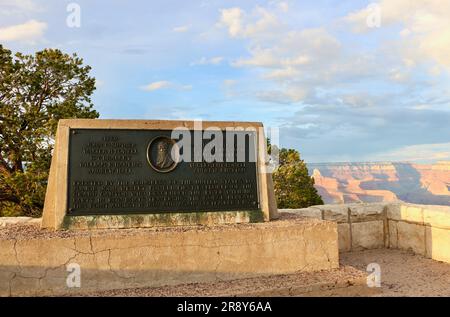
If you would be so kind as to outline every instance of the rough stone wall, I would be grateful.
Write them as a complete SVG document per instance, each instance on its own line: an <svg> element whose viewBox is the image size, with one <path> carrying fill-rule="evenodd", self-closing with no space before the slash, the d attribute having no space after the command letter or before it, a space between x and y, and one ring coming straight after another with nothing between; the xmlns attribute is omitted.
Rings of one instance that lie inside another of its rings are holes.
<svg viewBox="0 0 450 317"><path fill-rule="evenodd" d="M279 211L294 213L307 217L337 221L338 229L339 251L344 252L365 249L384 248L382 247L409 250L429 258L450 263L450 207L443 206L417 205L400 202L398 203L376 203L372 204L366 203L315 206L303 209L288 209Z"/></svg>
<svg viewBox="0 0 450 317"><path fill-rule="evenodd" d="M283 209L278 211L283 212L293 212L308 217L332 221L336 222L338 226L338 239L339 249L342 253L357 250L381 248L388 246L385 239L387 228L387 222L386 218L387 208L386 204L357 204L326 205L314 206L303 209Z"/></svg>
<svg viewBox="0 0 450 317"><path fill-rule="evenodd" d="M0 217L0 228L3 228L8 226L19 225L17 224L24 225L36 225L40 226L42 220L41 218L23 217Z"/></svg>

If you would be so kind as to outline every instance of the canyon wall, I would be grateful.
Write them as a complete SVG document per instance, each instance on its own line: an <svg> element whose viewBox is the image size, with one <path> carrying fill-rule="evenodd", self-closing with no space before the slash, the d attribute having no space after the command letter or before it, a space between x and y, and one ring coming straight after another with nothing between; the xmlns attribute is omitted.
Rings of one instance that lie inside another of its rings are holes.
<svg viewBox="0 0 450 317"><path fill-rule="evenodd" d="M401 201L418 204L441 205L450 206L450 162L440 162L433 164L418 164L399 162L367 162L363 163L330 163L308 164L308 168L315 181L315 186L326 204L362 202L386 202Z"/></svg>

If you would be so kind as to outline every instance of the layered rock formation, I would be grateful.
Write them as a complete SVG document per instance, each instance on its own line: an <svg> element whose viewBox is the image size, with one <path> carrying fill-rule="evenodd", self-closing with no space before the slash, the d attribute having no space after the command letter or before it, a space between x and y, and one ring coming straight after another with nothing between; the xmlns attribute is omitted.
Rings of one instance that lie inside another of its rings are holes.
<svg viewBox="0 0 450 317"><path fill-rule="evenodd" d="M334 163L308 164L309 172L314 178L316 188L326 203L379 202L389 202L399 200L412 203L435 205L450 205L450 162L440 162L428 165L421 164L386 162L374 163Z"/></svg>

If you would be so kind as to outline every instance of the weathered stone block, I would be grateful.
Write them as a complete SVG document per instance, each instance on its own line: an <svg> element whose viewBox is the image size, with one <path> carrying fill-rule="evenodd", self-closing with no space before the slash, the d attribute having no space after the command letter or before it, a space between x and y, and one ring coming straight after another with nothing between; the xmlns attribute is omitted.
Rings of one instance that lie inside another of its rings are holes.
<svg viewBox="0 0 450 317"><path fill-rule="evenodd" d="M324 219L324 220L328 220L337 222L338 223L348 223L348 216L349 210L348 205L322 205L320 206L313 206L309 208L319 209L322 213L323 211Z"/></svg>
<svg viewBox="0 0 450 317"><path fill-rule="evenodd" d="M338 224L338 239L339 251L342 252L347 252L351 251L351 242L350 225L346 223L342 223Z"/></svg>
<svg viewBox="0 0 450 317"><path fill-rule="evenodd" d="M0 227L4 227L12 225L30 223L28 222L35 223L37 221L30 217L0 217Z"/></svg>
<svg viewBox="0 0 450 317"><path fill-rule="evenodd" d="M6 266L10 267L14 266L18 266L18 260L16 254L16 241L14 240L0 240L0 257L2 260L0 267L2 266Z"/></svg>
<svg viewBox="0 0 450 317"><path fill-rule="evenodd" d="M434 228L450 229L450 208L446 206L424 206L423 213L423 219L425 224Z"/></svg>
<svg viewBox="0 0 450 317"><path fill-rule="evenodd" d="M351 223L360 222L380 220L383 220L384 216L384 211L386 207L386 204L379 204L375 203L371 204L365 203L359 204L352 204L348 205L351 212L350 216L351 216Z"/></svg>
<svg viewBox="0 0 450 317"><path fill-rule="evenodd" d="M398 240L397 244L399 249L410 250L417 254L425 255L426 246L425 245L425 226L417 224L413 224L400 221L397 224L397 234Z"/></svg>
<svg viewBox="0 0 450 317"><path fill-rule="evenodd" d="M398 248L398 238L397 221L388 220L389 236L389 248L393 248L394 249Z"/></svg>
<svg viewBox="0 0 450 317"><path fill-rule="evenodd" d="M400 221L412 222L420 224L424 224L423 211L423 206L403 203L401 204L392 204L388 205L387 215L388 219Z"/></svg>
<svg viewBox="0 0 450 317"><path fill-rule="evenodd" d="M322 211L316 208L304 208L300 209L280 209L277 211L281 212L285 212L294 213L307 218L322 219Z"/></svg>
<svg viewBox="0 0 450 317"><path fill-rule="evenodd" d="M10 294L10 289L11 283L15 277L16 275L14 272L6 270L0 266L0 296L9 296Z"/></svg>
<svg viewBox="0 0 450 317"><path fill-rule="evenodd" d="M426 227L426 241L427 245L426 250L426 256L434 260L446 262L446 263L450 263L450 230L430 227Z"/></svg>
<svg viewBox="0 0 450 317"><path fill-rule="evenodd" d="M369 249L384 248L384 228L383 221L379 220L377 221L370 221L366 222L352 223L352 250L365 249Z"/></svg>

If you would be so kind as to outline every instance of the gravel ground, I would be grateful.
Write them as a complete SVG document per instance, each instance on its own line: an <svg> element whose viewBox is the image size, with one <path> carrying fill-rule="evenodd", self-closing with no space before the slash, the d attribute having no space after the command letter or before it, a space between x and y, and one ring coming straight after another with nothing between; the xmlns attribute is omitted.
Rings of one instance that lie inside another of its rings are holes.
<svg viewBox="0 0 450 317"><path fill-rule="evenodd" d="M184 232L192 230L201 231L219 231L241 229L258 226L262 228L290 224L297 222L307 221L311 223L315 222L319 222L319 220L303 217L297 214L291 213L281 213L279 219L270 222L258 223L225 224L221 225L209 226L198 225L194 226L181 226L141 228L119 229L78 230L72 231L68 230L54 231L39 228L39 223L36 222L31 225L16 224L12 224L4 227L0 227L0 240L17 240L40 239L50 239L55 237L62 238L67 238L83 236L126 236L143 234L151 232Z"/></svg>
<svg viewBox="0 0 450 317"><path fill-rule="evenodd" d="M173 286L169 286L153 288L140 288L97 292L84 294L83 296L124 296L143 297L166 296L213 296L217 297L222 296L293 296L319 292L324 292L339 293L343 290L346 291L349 286L360 285L365 282L365 274L354 268L346 266L341 266L340 268L329 271L311 272L304 272L296 274L269 276L211 283L196 283Z"/></svg>
<svg viewBox="0 0 450 317"><path fill-rule="evenodd" d="M364 272L369 263L379 263L381 270L381 292L373 296L450 296L450 264L436 261L419 256L406 251L383 249L377 250L370 250L359 252L353 252L340 254L341 264L355 267Z"/></svg>

